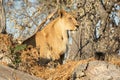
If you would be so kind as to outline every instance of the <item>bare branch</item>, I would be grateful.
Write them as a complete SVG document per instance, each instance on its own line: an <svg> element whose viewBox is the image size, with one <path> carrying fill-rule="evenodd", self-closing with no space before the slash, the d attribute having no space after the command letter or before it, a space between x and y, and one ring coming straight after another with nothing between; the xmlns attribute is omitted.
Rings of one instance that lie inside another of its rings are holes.
<svg viewBox="0 0 120 80"><path fill-rule="evenodd" d="M43 25L45 24L47 20L51 18L58 10L58 6L51 14L47 16L47 19L46 17L40 25L38 25L38 26L32 35L30 36L26 39L21 42L21 43L35 35L38 31L39 30L41 30Z"/></svg>
<svg viewBox="0 0 120 80"><path fill-rule="evenodd" d="M5 32L5 23L6 25L5 18L5 13L3 5L3 1L1 0L0 1L0 33L3 32Z"/></svg>

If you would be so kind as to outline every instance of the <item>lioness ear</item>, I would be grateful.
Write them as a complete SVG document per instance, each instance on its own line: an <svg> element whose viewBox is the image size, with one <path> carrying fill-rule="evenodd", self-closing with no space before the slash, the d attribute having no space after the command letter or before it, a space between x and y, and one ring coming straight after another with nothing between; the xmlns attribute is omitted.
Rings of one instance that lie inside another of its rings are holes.
<svg viewBox="0 0 120 80"><path fill-rule="evenodd" d="M64 10L59 10L59 12L58 12L60 17L62 18L66 13Z"/></svg>

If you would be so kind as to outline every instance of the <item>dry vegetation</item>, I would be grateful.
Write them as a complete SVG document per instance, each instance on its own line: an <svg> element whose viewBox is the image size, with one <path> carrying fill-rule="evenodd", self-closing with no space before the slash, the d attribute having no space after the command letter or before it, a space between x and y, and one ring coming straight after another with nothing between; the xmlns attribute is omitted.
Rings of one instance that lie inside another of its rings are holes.
<svg viewBox="0 0 120 80"><path fill-rule="evenodd" d="M54 7L62 7L57 5L61 4L64 9L69 12L76 16L79 23L80 28L79 29L76 33L70 33L70 34L73 39L72 40L72 45L71 42L68 46L69 50L66 54L65 60L65 64L60 64L60 63L56 61L52 61L47 64L41 64L40 61L39 53L38 48L34 47L30 45L22 44L17 44L10 35L1 33L0 35L0 63L11 67L16 69L44 79L53 80L67 80L71 79L71 75L76 67L81 64L86 63L90 62L88 61L93 61L100 60L111 63L115 65L120 66L120 25L115 22L116 21L109 16L112 15L112 12L116 12L119 19L120 17L120 9L115 11L115 4L119 5L119 9L120 7L120 3L119 0L104 0L104 3L103 0L61 0L63 2L56 2L60 0L50 0L51 1L43 0L37 0L45 6L42 10L40 7L36 13L38 13L38 15L42 12L47 13L48 17L42 21L44 22L37 26L39 27L43 26L45 22L49 19L49 20L54 19L57 15L56 11L54 11ZM1 28L4 25L0 22L0 32L2 32ZM26 38L21 38L18 40L22 41L26 40ZM26 2L28 0L24 0L29 6L30 4ZM28 35L27 39L33 35L33 34L29 36ZM0 20L2 19L0 13ZM37 28L35 32L39 29ZM33 14L34 18L37 18L34 16Z"/></svg>

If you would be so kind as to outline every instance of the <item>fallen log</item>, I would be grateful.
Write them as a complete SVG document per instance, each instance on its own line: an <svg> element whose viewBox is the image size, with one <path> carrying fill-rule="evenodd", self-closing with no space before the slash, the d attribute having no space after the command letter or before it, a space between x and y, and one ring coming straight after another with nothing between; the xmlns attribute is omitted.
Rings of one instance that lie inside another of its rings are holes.
<svg viewBox="0 0 120 80"><path fill-rule="evenodd" d="M4 66L0 64L0 80L42 80L44 79L38 78L36 77L25 73L11 68L6 66Z"/></svg>

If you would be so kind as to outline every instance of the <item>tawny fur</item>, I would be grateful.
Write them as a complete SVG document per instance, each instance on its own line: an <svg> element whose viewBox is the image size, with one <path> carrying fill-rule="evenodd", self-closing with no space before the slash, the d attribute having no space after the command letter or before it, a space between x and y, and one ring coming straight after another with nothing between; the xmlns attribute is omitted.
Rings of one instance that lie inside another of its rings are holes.
<svg viewBox="0 0 120 80"><path fill-rule="evenodd" d="M68 38L67 31L70 30L72 31L77 29L76 25L77 26L78 26L77 22L74 17L62 10L59 13L59 17L54 20L51 22L44 28L40 31L36 33L35 37L36 45L38 48L39 46L40 57L44 59L49 59L56 60L60 58L60 55L64 54L66 51L66 46L68 42Z"/></svg>

